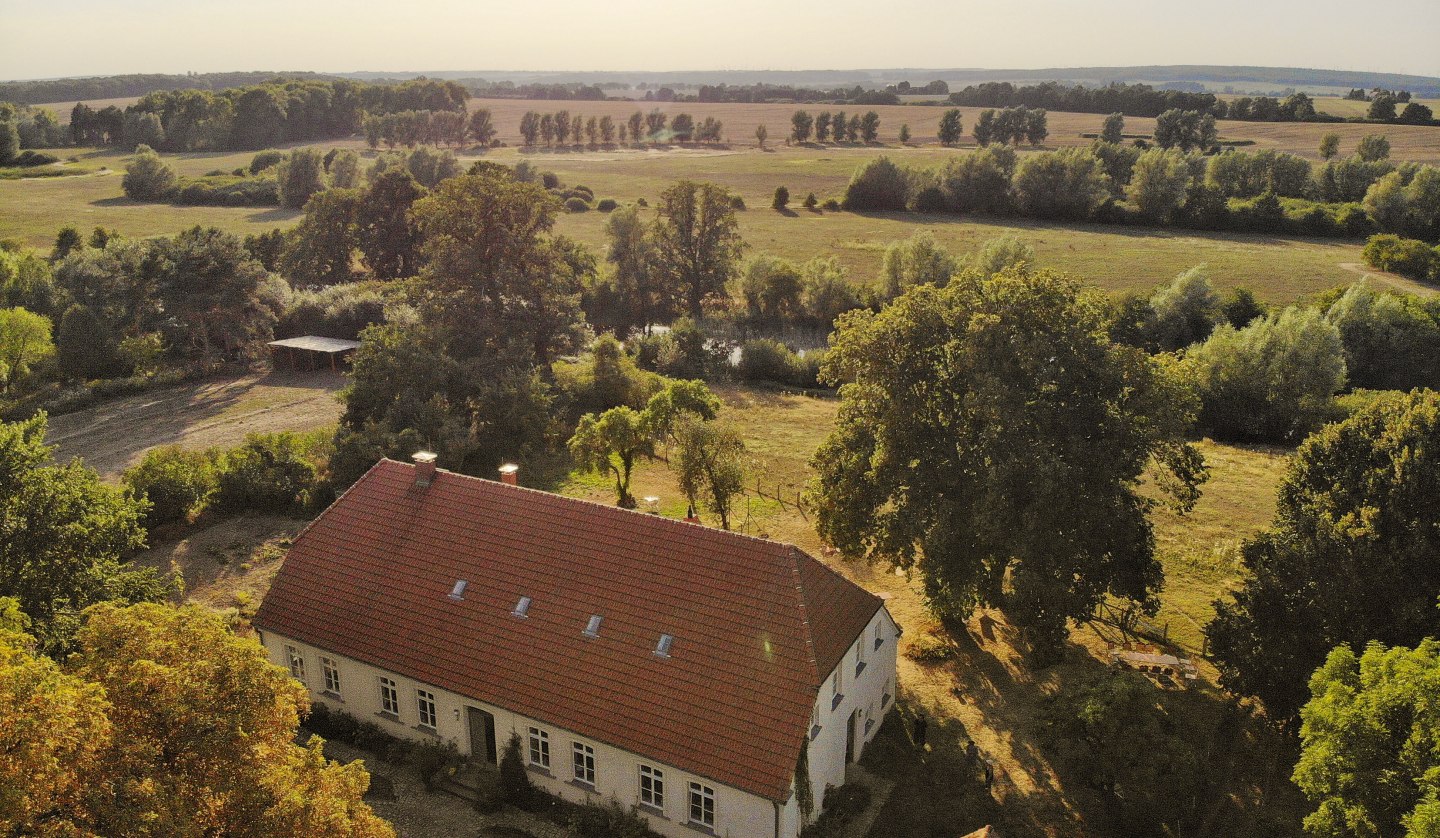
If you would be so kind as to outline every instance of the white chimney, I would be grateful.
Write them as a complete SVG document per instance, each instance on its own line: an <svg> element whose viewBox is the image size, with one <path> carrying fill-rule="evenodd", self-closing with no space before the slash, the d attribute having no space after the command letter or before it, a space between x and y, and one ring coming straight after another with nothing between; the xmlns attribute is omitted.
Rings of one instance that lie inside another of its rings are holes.
<svg viewBox="0 0 1440 838"><path fill-rule="evenodd" d="M415 485L422 487L429 487L435 478L437 454L427 451L419 451L412 455L412 460L414 461L416 474Z"/></svg>
<svg viewBox="0 0 1440 838"><path fill-rule="evenodd" d="M518 474L519 466L512 463L508 463L500 466L499 471L501 482L514 486L518 485Z"/></svg>

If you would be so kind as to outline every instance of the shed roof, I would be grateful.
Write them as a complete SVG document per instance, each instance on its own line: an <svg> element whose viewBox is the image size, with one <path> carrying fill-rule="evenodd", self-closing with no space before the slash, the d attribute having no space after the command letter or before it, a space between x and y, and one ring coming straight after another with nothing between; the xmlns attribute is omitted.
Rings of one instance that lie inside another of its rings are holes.
<svg viewBox="0 0 1440 838"><path fill-rule="evenodd" d="M522 714L774 801L786 799L819 686L882 606L882 601L793 546L439 470L429 487L417 485L414 466L383 459L298 537L254 621L258 627ZM673 637L667 658L654 653L662 633ZM448 597L460 578L468 581L461 600ZM513 614L522 596L532 598L524 618ZM584 633L594 615L603 617L595 637Z"/></svg>
<svg viewBox="0 0 1440 838"><path fill-rule="evenodd" d="M268 346L304 350L330 354L357 349L361 343L357 341L340 339L318 336L303 336L293 338L271 341Z"/></svg>

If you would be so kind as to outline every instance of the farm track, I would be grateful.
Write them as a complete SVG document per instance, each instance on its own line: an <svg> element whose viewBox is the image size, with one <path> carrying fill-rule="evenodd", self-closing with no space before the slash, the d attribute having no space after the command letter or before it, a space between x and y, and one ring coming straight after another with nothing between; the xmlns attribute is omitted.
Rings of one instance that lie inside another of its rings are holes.
<svg viewBox="0 0 1440 838"><path fill-rule="evenodd" d="M188 449L236 446L248 433L311 430L336 423L342 410L336 394L346 380L328 371L303 373L282 372L214 380L176 386L109 401L83 411L50 419L48 442L57 446L57 459L62 462L78 457L108 480L116 479L121 471L139 461L145 451L161 445L178 444Z"/></svg>

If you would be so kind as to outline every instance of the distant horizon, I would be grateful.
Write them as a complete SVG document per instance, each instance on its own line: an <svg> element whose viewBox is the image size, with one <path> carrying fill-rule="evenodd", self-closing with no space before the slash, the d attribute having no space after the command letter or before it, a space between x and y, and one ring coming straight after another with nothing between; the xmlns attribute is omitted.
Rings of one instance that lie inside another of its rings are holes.
<svg viewBox="0 0 1440 838"><path fill-rule="evenodd" d="M1175 0L1136 5L1128 0L1036 0L1022 7L971 0L895 0L883 5L864 0L731 0L727 4L685 0L659 5L643 0L612 0L602 8L576 0L478 4L470 0L413 0L402 7L357 0L52 0L43 4L12 4L0 35L0 77L11 79L67 78L161 72L219 72L231 67L372 67L376 69L324 71L399 73L416 66L569 67L562 72L662 72L613 67L750 67L782 72L818 67L1081 67L1187 65L1362 68L1351 72L1440 77L1440 51L1433 47L1440 28L1440 4L1430 0L1372 0L1361 19L1346 0L1312 0L1302 9L1291 3L1213 0L1201 8Z"/></svg>

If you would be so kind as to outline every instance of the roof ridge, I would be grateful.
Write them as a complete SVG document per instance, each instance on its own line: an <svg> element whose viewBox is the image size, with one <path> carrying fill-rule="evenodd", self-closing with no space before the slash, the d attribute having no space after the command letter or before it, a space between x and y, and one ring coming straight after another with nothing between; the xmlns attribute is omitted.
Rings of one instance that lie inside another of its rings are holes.
<svg viewBox="0 0 1440 838"><path fill-rule="evenodd" d="M805 597L805 586L801 576L800 565L801 557L805 557L805 553L792 545L789 554L791 561L791 572L795 587L794 589L802 627L804 640L808 655L808 661L814 685L817 692L820 686L820 674Z"/></svg>
<svg viewBox="0 0 1440 838"><path fill-rule="evenodd" d="M826 572L834 576L845 584L850 585L860 590L872 599L880 603L884 604L884 599L867 588L841 574L836 570L825 563L815 558L802 550L800 553L803 558L807 559Z"/></svg>
<svg viewBox="0 0 1440 838"><path fill-rule="evenodd" d="M615 506L584 498L573 497L536 488L507 483L473 475L437 468L437 472L472 481L477 481L489 487L501 487L535 494L557 502L592 506L610 513L620 513L638 516L642 520L663 522L670 527L727 538L743 539L762 544L782 554L789 550L799 550L798 546L790 543L692 523L656 514ZM383 456L376 466L388 461L405 467L411 467L408 463Z"/></svg>

